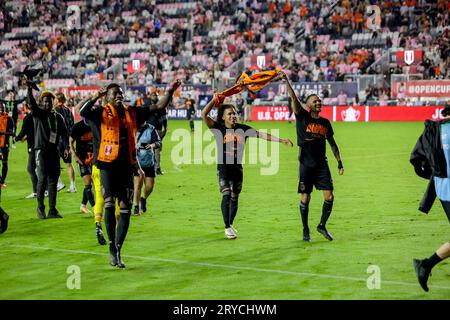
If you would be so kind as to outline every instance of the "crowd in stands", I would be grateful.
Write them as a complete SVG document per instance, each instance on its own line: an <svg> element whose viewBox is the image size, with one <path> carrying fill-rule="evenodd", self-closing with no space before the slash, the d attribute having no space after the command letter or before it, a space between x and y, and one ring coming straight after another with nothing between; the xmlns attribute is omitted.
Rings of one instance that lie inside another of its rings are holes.
<svg viewBox="0 0 450 320"><path fill-rule="evenodd" d="M132 84L150 85L169 82L180 77L187 84L209 84L233 80L233 64L241 59L247 59L253 55L272 55L272 65L282 67L293 82L308 81L344 81L353 75L385 73L384 81L371 87L374 99L389 99L390 74L415 73L422 74L424 79L439 79L450 78L449 38L450 34L450 2L443 0L399 0L376 1L342 0L335 7L332 0L267 1L249 0L210 0L191 2L143 0L84 0L76 1L45 0L4 2L0 17L0 71L42 61L47 87L90 84L105 79L112 79ZM385 71L375 64L390 48L423 49L424 57L421 63L412 67L391 67ZM380 10L380 20L374 20L377 28L366 25L367 5L377 5ZM133 75L127 72L126 63L134 59L140 59L144 64ZM77 23L68 7L76 5L80 8L79 30L72 28Z"/></svg>

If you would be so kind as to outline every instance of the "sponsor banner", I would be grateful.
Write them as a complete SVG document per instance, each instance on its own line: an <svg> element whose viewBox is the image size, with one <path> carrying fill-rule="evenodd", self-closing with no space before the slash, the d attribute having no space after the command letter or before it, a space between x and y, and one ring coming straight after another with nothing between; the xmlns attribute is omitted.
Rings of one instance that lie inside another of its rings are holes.
<svg viewBox="0 0 450 320"><path fill-rule="evenodd" d="M442 118L440 113L443 108L442 106L429 106L425 107L405 106L397 106L395 107L369 107L370 115L369 117L370 121L423 121L429 119L437 120Z"/></svg>
<svg viewBox="0 0 450 320"><path fill-rule="evenodd" d="M411 65L415 65L419 64L422 60L422 54L423 56L422 50L404 50L400 51L396 51L396 61L399 66Z"/></svg>
<svg viewBox="0 0 450 320"><path fill-rule="evenodd" d="M259 121L285 121L289 120L289 116L290 112L288 106L269 106L271 107L263 106L253 106L252 109L252 120Z"/></svg>
<svg viewBox="0 0 450 320"><path fill-rule="evenodd" d="M250 59L250 70L256 70L260 71L272 65L272 55L252 55Z"/></svg>
<svg viewBox="0 0 450 320"><path fill-rule="evenodd" d="M405 93L406 97L435 97L433 98L442 97L450 97L450 80L433 81L423 80L417 81L410 81L406 82L406 91Z"/></svg>
<svg viewBox="0 0 450 320"><path fill-rule="evenodd" d="M187 109L185 108L177 108L169 107L167 111L168 111L167 115L170 120L187 120ZM209 115L212 119L216 119L217 115L217 108L213 108L210 112ZM201 114L202 110L198 109L194 117L194 119L201 119Z"/></svg>
<svg viewBox="0 0 450 320"><path fill-rule="evenodd" d="M135 60L128 61L127 66L127 72L128 74L132 74L136 72L144 72L146 71L146 67L145 62L138 59L133 59Z"/></svg>
<svg viewBox="0 0 450 320"><path fill-rule="evenodd" d="M69 97L74 97L78 96L82 99L88 96L89 95L94 93L101 89L101 86L81 86L77 87L69 87L67 91L67 95L71 96Z"/></svg>
<svg viewBox="0 0 450 320"><path fill-rule="evenodd" d="M342 106L344 107L338 106L340 107L325 107L327 108L331 108L333 114L332 121L354 122L363 121L367 121L368 110L369 109L363 106L348 106L350 107Z"/></svg>
<svg viewBox="0 0 450 320"><path fill-rule="evenodd" d="M335 122L357 122L380 121L423 121L427 119L437 120L442 118L440 113L444 106L430 106L424 107L402 106L328 106L324 106L320 114L321 116ZM287 106L277 106L273 107L263 106L254 106L252 112L252 120L257 121L285 121L289 120L289 109ZM294 114L290 120L295 120Z"/></svg>
<svg viewBox="0 0 450 320"><path fill-rule="evenodd" d="M342 91L346 93L348 98L355 98L358 90L356 82L298 82L296 83L292 83L293 89L295 90L299 97L304 94L307 95L312 94L316 94L323 98L323 92L327 90L329 94L328 98L333 98L337 97L340 93ZM267 98L269 89L271 87L277 96L283 96L288 97L287 87L285 83L270 83L262 89L256 93L257 98Z"/></svg>

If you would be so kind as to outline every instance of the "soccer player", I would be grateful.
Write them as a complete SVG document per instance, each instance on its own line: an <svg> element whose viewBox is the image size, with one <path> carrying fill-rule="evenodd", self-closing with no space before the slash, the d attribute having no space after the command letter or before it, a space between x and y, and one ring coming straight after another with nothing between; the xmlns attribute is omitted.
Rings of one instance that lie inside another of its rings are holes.
<svg viewBox="0 0 450 320"><path fill-rule="evenodd" d="M85 118L91 127L93 132L94 162L100 170L101 182L105 204L105 223L109 240L110 264L122 268L126 268L121 256L121 252L129 227L132 203L133 189L133 170L137 170L142 177L144 173L136 160L136 140L137 128L149 117L152 110L165 108L180 84L178 79L169 90L168 94L159 101L157 105L152 105L147 108L132 108L123 104L124 95L121 87L115 83L110 84L93 95L80 109L80 115ZM116 231L115 199L119 199L120 213ZM106 105L93 108L97 100L105 96Z"/></svg>
<svg viewBox="0 0 450 320"><path fill-rule="evenodd" d="M8 171L8 158L9 154L10 138L14 133L14 127L13 120L6 111L5 105L0 100L0 159L2 163L2 169L0 179L0 185L4 185L5 183Z"/></svg>
<svg viewBox="0 0 450 320"><path fill-rule="evenodd" d="M95 204L94 195L92 191L92 176L93 142L92 130L83 119L82 120L74 124L69 139L71 151L78 166L80 175L84 183L84 187L82 199L80 207L80 212L85 213L90 213L89 209L86 206L88 201L93 208Z"/></svg>
<svg viewBox="0 0 450 320"><path fill-rule="evenodd" d="M450 179L449 175L450 169L450 105L447 105L441 112L443 119L438 121L426 120L424 131L418 140L411 155L410 161L413 165L417 174L421 177L429 179L429 184L426 192L420 204L419 210L428 213L431 208L436 197L439 199L450 223ZM439 247L429 258L422 259L413 259L413 264L419 284L425 291L429 291L427 283L432 270L436 265L450 256L450 242L446 242Z"/></svg>
<svg viewBox="0 0 450 320"><path fill-rule="evenodd" d="M233 225L238 209L238 201L239 195L242 189L243 179L243 172L242 159L245 145L247 137L255 137L270 141L279 142L292 147L293 145L289 139L278 138L272 135L257 131L251 127L244 124L237 123L237 110L235 106L230 104L220 104L218 108L217 120L210 119L209 114L215 103L215 95L212 100L208 103L202 111L202 118L208 127L214 133L218 148L218 162L217 166L220 191L222 195L221 209L225 228L225 237L229 239L237 239L236 230Z"/></svg>
<svg viewBox="0 0 450 320"><path fill-rule="evenodd" d="M303 241L310 241L310 233L308 222L309 205L313 186L317 189L323 191L324 203L323 203L321 220L317 227L317 231L323 235L328 240L332 242L333 238L326 228L326 223L331 214L334 200L333 189L333 183L326 155L326 142L327 140L338 163L338 172L340 176L344 173L344 169L339 149L334 137L334 133L330 121L320 116L322 105L320 97L314 94L310 95L306 98L306 107L310 110L307 111L297 97L288 78L284 72L280 72L280 77L286 80L289 95L293 102L296 120L297 138L297 144L299 147L299 179L298 192L301 196L300 207L301 218L303 227Z"/></svg>
<svg viewBox="0 0 450 320"><path fill-rule="evenodd" d="M11 89L7 91L7 98L5 99L0 99L0 101L4 103L6 106L6 112L12 117L13 123L13 136L17 135L16 134L17 125L19 112L18 105L22 103L26 100L26 96L21 99L15 100L15 93L14 89ZM13 149L14 147L14 140L13 142Z"/></svg>
<svg viewBox="0 0 450 320"><path fill-rule="evenodd" d="M196 115L197 109L196 105L195 104L195 100L191 98L190 94L185 101L185 105L187 112L187 119L189 122L189 124L191 132L194 132L194 120Z"/></svg>
<svg viewBox="0 0 450 320"><path fill-rule="evenodd" d="M67 130L70 133L74 124L74 117L71 110L66 106L67 99L64 93L56 93L56 105L54 110L61 115L65 122ZM70 186L67 192L76 193L75 178L75 173L74 168L72 162L72 157L70 153L68 157L66 157L61 152L60 156L63 162L67 164L68 174L70 182ZM59 184L58 191L65 187L61 180L57 183ZM60 150L63 150L63 146L60 144Z"/></svg>
<svg viewBox="0 0 450 320"><path fill-rule="evenodd" d="M157 133L161 140L161 146L155 150L155 158L156 162L155 164L156 170L156 174L163 175L160 164L161 157L162 141L167 131L167 108L160 110L156 110L152 112L150 118L148 119L149 123L153 125L156 129ZM156 92L152 92L149 98L145 100L144 106L147 106L153 104L157 104L159 100L158 96Z"/></svg>
<svg viewBox="0 0 450 320"><path fill-rule="evenodd" d="M146 177L143 177L135 173L134 182L134 215L139 215L147 211L147 200L153 190L155 184L156 170L155 150L161 147L161 139L160 139L156 129L148 120L138 129L137 140L137 159ZM144 183L144 197L141 196L141 190Z"/></svg>
<svg viewBox="0 0 450 320"><path fill-rule="evenodd" d="M68 134L64 119L58 113L53 110L53 105L55 98L54 94L49 91L44 91L40 96L38 105L32 93L32 82L27 80L28 90L28 103L30 106L34 124L34 146L36 161L36 171L38 179L37 188L37 203L38 201L37 216L40 219L46 219L45 211L44 198L45 190L48 184L49 210L47 218L63 218L56 209L57 191L57 184L60 174L60 153L57 146L62 146L65 157L69 156ZM60 145L61 139L63 143Z"/></svg>
<svg viewBox="0 0 450 320"><path fill-rule="evenodd" d="M17 141L22 141L27 140L28 159L27 170L29 174L32 184L32 193L26 197L27 199L36 198L37 194L37 181L38 179L36 173L36 161L34 147L34 128L33 117L31 113L27 107L24 109L26 113L22 123L22 127L20 132L14 139Z"/></svg>

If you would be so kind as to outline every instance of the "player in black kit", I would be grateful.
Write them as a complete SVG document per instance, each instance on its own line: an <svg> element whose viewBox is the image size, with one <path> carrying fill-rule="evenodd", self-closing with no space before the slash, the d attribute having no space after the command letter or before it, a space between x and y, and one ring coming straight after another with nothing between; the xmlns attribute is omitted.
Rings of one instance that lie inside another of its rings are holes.
<svg viewBox="0 0 450 320"><path fill-rule="evenodd" d="M343 174L344 170L339 149L334 138L334 133L330 121L320 116L322 105L321 99L317 95L313 94L308 96L305 101L309 112L303 106L297 97L285 73L281 72L281 77L286 80L288 91L293 103L296 120L297 136L297 143L299 147L299 180L298 191L301 195L300 210L303 227L303 241L310 241L310 235L308 223L308 218L309 204L311 197L310 195L314 186L319 190L323 191L324 200L321 219L317 229L327 240L332 241L333 237L327 230L325 225L331 214L334 199L333 190L333 182L328 164L328 160L326 156L326 142L327 140L335 157L338 162L338 169L339 175Z"/></svg>
<svg viewBox="0 0 450 320"><path fill-rule="evenodd" d="M213 133L217 142L218 152L218 166L217 164L220 191L222 194L222 202L221 206L225 230L225 236L229 239L235 239L237 232L233 225L238 209L238 198L242 189L243 175L242 159L245 145L247 137L255 137L270 141L279 142L292 147L293 145L289 139L282 139L266 133L257 131L251 127L244 124L236 123L237 117L237 110L235 106L230 104L219 104L217 120L211 119L208 115L214 105L216 98L214 97L205 107L202 112L202 117L208 127Z"/></svg>

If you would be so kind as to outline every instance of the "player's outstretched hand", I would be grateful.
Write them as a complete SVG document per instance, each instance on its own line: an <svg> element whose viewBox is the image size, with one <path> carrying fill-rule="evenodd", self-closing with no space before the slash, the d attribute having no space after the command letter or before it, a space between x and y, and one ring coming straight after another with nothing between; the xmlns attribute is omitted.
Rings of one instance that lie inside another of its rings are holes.
<svg viewBox="0 0 450 320"><path fill-rule="evenodd" d="M172 85L170 90L173 92L175 92L181 85L181 81L182 80L178 79L174 81Z"/></svg>
<svg viewBox="0 0 450 320"><path fill-rule="evenodd" d="M278 74L278 77L275 79L279 80L277 79L282 79L286 80L288 79L286 73L284 71L280 71Z"/></svg>
<svg viewBox="0 0 450 320"><path fill-rule="evenodd" d="M289 139L280 139L281 143L282 143L287 146L293 147L293 144L291 140Z"/></svg>

